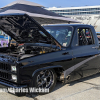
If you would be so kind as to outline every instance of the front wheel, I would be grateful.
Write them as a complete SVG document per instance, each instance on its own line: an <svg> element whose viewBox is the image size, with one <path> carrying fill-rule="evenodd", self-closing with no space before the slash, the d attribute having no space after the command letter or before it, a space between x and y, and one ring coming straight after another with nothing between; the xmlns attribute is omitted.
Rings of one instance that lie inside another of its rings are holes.
<svg viewBox="0 0 100 100"><path fill-rule="evenodd" d="M56 84L56 82L57 80L55 71L52 69L47 69L45 70L44 70L37 72L34 76L32 80L32 87L34 87L38 89L40 88L41 89L47 89L48 91L48 93L52 91ZM46 91L42 92L44 91L40 92L39 90L38 94L46 94Z"/></svg>

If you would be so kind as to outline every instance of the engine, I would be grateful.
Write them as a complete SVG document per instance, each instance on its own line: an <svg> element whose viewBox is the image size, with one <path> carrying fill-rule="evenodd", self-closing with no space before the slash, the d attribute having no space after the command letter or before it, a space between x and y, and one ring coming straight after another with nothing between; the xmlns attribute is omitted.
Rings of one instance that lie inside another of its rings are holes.
<svg viewBox="0 0 100 100"><path fill-rule="evenodd" d="M7 48L2 48L1 47L0 52L3 53L13 56L22 58L21 57L23 56L28 57L37 55L46 53L58 51L59 49L56 48L58 47L53 47L50 45L47 46L46 44L42 45L31 43L26 43L24 44L19 46L15 46L13 45Z"/></svg>

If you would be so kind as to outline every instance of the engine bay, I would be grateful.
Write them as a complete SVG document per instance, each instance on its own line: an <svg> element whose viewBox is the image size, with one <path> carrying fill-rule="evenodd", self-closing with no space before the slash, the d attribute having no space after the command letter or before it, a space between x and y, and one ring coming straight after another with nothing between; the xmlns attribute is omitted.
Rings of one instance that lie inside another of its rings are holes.
<svg viewBox="0 0 100 100"><path fill-rule="evenodd" d="M53 47L51 45L45 44L39 45L41 44L31 43L23 43L25 44L18 45L16 46L12 45L8 47L0 48L0 52L6 54L7 54L11 56L17 57L21 59L23 59L29 57L38 55L51 52L59 51L59 47L58 49L57 46Z"/></svg>

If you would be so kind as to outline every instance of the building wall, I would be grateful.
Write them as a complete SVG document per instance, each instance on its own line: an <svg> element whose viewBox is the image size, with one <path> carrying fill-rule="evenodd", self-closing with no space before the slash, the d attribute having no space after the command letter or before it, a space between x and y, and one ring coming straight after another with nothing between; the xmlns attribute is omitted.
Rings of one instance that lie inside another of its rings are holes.
<svg viewBox="0 0 100 100"><path fill-rule="evenodd" d="M87 15L100 14L100 6L86 6L82 7L75 7L61 8L55 8L57 7L47 8L47 9L60 15L63 15L65 16L68 15L66 16L70 15L68 16L73 15Z"/></svg>
<svg viewBox="0 0 100 100"><path fill-rule="evenodd" d="M76 20L81 22L82 24L86 24L91 25L95 27L96 32L100 32L100 6L85 6L83 7L74 7L60 8L53 7L51 8L46 8L46 9L56 13L60 15L62 15L66 17L69 17Z"/></svg>

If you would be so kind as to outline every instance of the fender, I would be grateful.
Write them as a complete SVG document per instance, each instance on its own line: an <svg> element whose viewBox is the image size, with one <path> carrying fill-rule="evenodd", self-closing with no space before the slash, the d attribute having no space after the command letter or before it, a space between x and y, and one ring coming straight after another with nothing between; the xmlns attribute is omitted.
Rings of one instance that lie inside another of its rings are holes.
<svg viewBox="0 0 100 100"><path fill-rule="evenodd" d="M60 65L55 65L57 66L51 66L45 67L38 69L33 72L32 77L38 72L43 70L55 68L64 68Z"/></svg>

